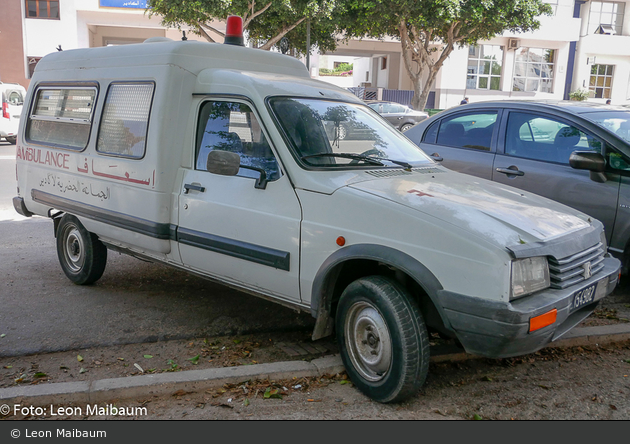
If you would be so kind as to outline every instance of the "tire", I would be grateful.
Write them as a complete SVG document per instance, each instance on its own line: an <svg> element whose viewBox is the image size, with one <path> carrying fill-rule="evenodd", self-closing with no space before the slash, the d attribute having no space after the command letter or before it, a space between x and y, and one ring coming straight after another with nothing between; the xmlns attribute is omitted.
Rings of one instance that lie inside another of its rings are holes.
<svg viewBox="0 0 630 444"><path fill-rule="evenodd" d="M400 127L400 131L403 132L404 132L410 129L413 125L414 124L407 123L405 124L404 124Z"/></svg>
<svg viewBox="0 0 630 444"><path fill-rule="evenodd" d="M338 128L338 133L337 131L338 138L339 140L343 140L347 138L348 134L348 130L346 126L342 124L340 124Z"/></svg>
<svg viewBox="0 0 630 444"><path fill-rule="evenodd" d="M59 262L66 276L77 285L86 285L96 282L104 272L107 260L107 249L96 235L87 231L75 216L67 214L62 217L57 230L56 243Z"/></svg>
<svg viewBox="0 0 630 444"><path fill-rule="evenodd" d="M358 389L373 400L384 403L400 402L416 394L426 380L430 358L428 334L424 321L417 307L406 290L394 280L381 276L370 276L353 281L343 292L340 298L335 319L337 338L343 362L350 379Z"/></svg>
<svg viewBox="0 0 630 444"><path fill-rule="evenodd" d="M17 140L17 137L15 136L11 136L13 137L7 137L5 138L7 142L11 144L11 145L15 145Z"/></svg>

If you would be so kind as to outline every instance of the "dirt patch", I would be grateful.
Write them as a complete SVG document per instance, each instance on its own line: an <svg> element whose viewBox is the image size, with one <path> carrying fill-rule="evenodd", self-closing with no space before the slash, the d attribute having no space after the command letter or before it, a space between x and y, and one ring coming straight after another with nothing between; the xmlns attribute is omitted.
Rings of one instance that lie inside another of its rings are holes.
<svg viewBox="0 0 630 444"><path fill-rule="evenodd" d="M0 387L4 388L19 385L26 385L106 379L158 373L226 367L295 360L311 360L338 351L333 339L328 339L312 342L307 332L260 335L228 336L187 340L169 341L83 349L63 352L4 358L0 370Z"/></svg>

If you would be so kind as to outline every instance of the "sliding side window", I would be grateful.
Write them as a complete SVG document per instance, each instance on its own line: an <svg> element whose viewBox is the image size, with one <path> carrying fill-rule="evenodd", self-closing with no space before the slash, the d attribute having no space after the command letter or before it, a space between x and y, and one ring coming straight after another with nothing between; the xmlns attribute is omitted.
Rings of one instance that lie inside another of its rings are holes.
<svg viewBox="0 0 630 444"><path fill-rule="evenodd" d="M53 88L41 87L36 92L35 102L28 120L26 137L28 141L38 143L76 150L83 150L88 144L93 115L94 105L97 94L96 88L74 87Z"/></svg>
<svg viewBox="0 0 630 444"><path fill-rule="evenodd" d="M153 97L154 83L131 83L127 84L117 83L111 84L108 90L100 125L96 151L105 154L138 159L144 157L145 152L150 110Z"/></svg>

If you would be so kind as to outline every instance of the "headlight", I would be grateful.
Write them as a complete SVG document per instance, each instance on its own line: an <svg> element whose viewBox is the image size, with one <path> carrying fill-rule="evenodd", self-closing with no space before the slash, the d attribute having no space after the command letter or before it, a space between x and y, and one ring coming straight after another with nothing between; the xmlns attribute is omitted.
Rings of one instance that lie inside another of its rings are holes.
<svg viewBox="0 0 630 444"><path fill-rule="evenodd" d="M518 298L549 287L550 285L550 280L548 262L546 257L534 257L515 260L511 262L511 291L510 300Z"/></svg>
<svg viewBox="0 0 630 444"><path fill-rule="evenodd" d="M607 245L606 234L604 230L603 229L600 235L600 241L602 244L605 253L606 251L607 253Z"/></svg>

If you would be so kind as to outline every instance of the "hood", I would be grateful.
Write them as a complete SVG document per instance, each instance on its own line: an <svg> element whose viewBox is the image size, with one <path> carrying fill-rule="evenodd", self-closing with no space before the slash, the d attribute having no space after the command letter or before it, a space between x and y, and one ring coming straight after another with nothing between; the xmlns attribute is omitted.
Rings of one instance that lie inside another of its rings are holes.
<svg viewBox="0 0 630 444"><path fill-rule="evenodd" d="M590 221L589 217L568 207L537 195L482 179L444 169L430 168L424 173L419 170L401 176L378 179L351 184L348 187L392 201L444 222L505 245L534 242L544 242L563 235L589 227Z"/></svg>

